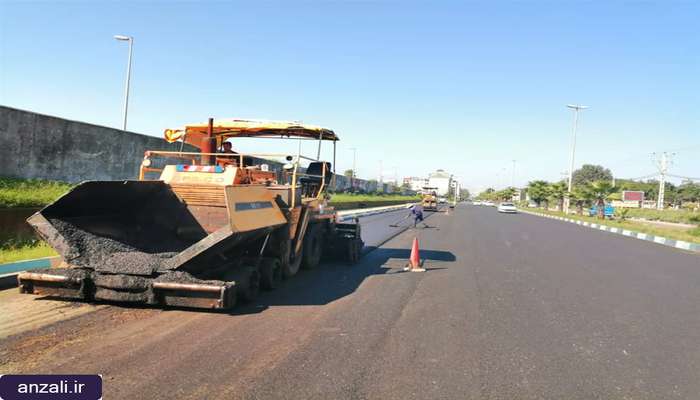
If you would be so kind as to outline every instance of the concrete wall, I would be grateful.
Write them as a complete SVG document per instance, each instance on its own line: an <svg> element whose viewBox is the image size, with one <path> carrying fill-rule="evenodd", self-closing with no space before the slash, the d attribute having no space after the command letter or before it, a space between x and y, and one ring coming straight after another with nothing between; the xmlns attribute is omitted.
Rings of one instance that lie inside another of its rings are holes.
<svg viewBox="0 0 700 400"><path fill-rule="evenodd" d="M85 180L107 180L136 179L141 161L145 150L179 150L179 144L169 144L163 139L101 126L54 117L2 106L0 106L0 176L44 179L71 182L77 182Z"/></svg>
<svg viewBox="0 0 700 400"><path fill-rule="evenodd" d="M44 115L8 107L0 106L0 176L64 181L72 183L88 180L108 180L137 179L140 164L145 150L166 150L177 151L180 147L179 143L170 144L161 138ZM381 188L377 188L377 183L355 178L355 188L362 188L365 192L390 191L391 187L386 184ZM337 192L351 188L351 179L337 174L334 188ZM271 170L281 171L282 164L269 160L254 159L254 164L268 164ZM166 161L160 158L153 167L161 167ZM185 151L198 151L193 147L185 145Z"/></svg>

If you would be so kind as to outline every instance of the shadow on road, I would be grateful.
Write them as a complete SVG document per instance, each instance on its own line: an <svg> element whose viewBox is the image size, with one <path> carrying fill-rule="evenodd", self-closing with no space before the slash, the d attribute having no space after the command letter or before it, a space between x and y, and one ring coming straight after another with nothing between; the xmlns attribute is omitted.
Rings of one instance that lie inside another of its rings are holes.
<svg viewBox="0 0 700 400"><path fill-rule="evenodd" d="M231 313L235 315L242 314L259 313L271 306L287 306L324 305L353 293L359 287L366 277L373 275L382 275L392 272L401 272L410 256L410 249L386 248L375 248L369 247L364 250L371 250L356 266L339 263L327 263L314 270L302 270L294 277L284 282L283 286L274 291L262 293L255 303L236 306ZM457 261L455 255L449 251L433 250L420 250L421 259L428 263L432 261L441 262L452 262ZM431 268L428 270L446 269L442 268Z"/></svg>
<svg viewBox="0 0 700 400"><path fill-rule="evenodd" d="M278 289L268 292L262 292L256 301L248 304L239 304L227 313L233 315L253 314L262 312L271 306L289 306L324 305L346 296L354 292L368 276L375 275L395 274L401 272L410 257L410 249L400 248L386 248L367 246L363 251L365 255L358 264L353 265L337 262L325 263L313 270L300 270L298 274L292 278L285 281ZM429 264L431 261L440 262L452 262L457 261L455 255L448 251L422 249L420 253L421 260ZM101 301L93 304L108 304L125 308L148 309L160 307L129 303L120 303ZM221 311L175 307L169 307L164 310L180 310L184 311L221 313ZM36 300L53 300L73 302L70 300L48 296L42 296ZM443 267L428 267L428 271L447 268Z"/></svg>

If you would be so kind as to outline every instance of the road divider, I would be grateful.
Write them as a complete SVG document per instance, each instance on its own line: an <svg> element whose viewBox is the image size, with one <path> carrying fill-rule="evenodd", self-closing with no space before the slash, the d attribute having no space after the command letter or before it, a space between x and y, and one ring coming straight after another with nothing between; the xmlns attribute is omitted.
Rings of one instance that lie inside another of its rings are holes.
<svg viewBox="0 0 700 400"><path fill-rule="evenodd" d="M519 209L521 212L533 215L562 221L572 223L590 228L630 237L641 240L643 240L696 253L700 253L700 244L692 243L684 241L666 238L666 237L652 235L645 233L637 232L616 227L610 227L603 224L591 223L591 222L568 218L560 216L545 214L527 210Z"/></svg>
<svg viewBox="0 0 700 400"><path fill-rule="evenodd" d="M406 203L404 204L396 205L361 209L338 211L338 220L341 222L353 219L354 218L364 217L409 208L413 203Z"/></svg>

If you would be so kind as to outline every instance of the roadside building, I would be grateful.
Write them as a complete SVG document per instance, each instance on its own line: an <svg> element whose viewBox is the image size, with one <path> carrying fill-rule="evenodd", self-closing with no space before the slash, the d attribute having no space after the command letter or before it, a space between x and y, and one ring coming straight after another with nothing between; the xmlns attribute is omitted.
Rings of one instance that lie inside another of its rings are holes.
<svg viewBox="0 0 700 400"><path fill-rule="evenodd" d="M408 187L411 191L417 192L421 191L423 187L429 186L428 179L424 178L416 177L407 177L403 179L403 184Z"/></svg>

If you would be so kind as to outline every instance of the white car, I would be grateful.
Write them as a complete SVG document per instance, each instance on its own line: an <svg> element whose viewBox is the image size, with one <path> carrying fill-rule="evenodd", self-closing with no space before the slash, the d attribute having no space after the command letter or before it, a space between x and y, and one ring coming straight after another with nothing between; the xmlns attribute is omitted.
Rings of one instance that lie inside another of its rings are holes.
<svg viewBox="0 0 700 400"><path fill-rule="evenodd" d="M507 202L503 202L499 204L498 208L498 212L503 213L517 213L517 209L516 206L512 203Z"/></svg>
<svg viewBox="0 0 700 400"><path fill-rule="evenodd" d="M489 206L492 207L496 205L491 201L484 201L482 204L486 206Z"/></svg>
<svg viewBox="0 0 700 400"><path fill-rule="evenodd" d="M474 202L473 200L473 205L478 206L482 205L482 202L477 200L475 200Z"/></svg>

